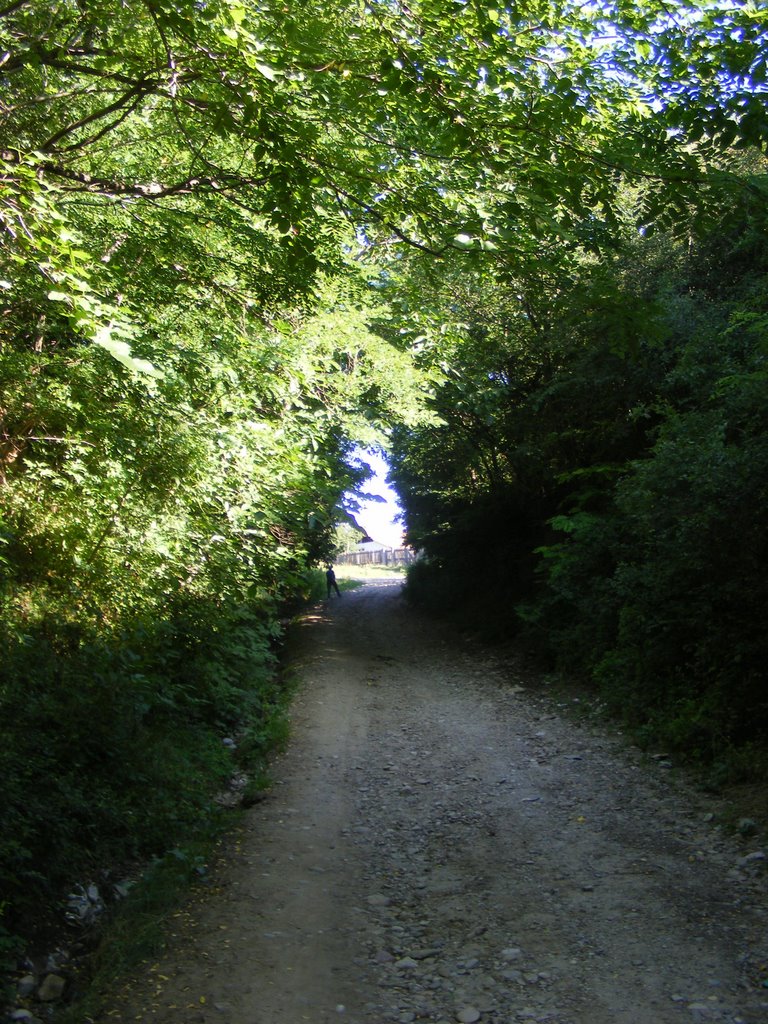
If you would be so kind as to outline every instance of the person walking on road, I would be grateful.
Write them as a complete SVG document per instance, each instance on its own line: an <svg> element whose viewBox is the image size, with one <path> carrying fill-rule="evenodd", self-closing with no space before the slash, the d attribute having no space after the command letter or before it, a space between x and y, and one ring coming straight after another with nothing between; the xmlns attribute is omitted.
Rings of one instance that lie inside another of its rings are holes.
<svg viewBox="0 0 768 1024"><path fill-rule="evenodd" d="M335 573L331 564L329 564L326 571L327 597L330 599L333 590L339 598L341 595L336 579Z"/></svg>

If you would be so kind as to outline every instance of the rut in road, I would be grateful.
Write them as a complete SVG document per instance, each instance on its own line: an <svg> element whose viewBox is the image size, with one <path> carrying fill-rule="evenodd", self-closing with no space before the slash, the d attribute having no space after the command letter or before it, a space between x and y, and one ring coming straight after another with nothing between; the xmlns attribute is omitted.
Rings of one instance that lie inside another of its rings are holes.
<svg viewBox="0 0 768 1024"><path fill-rule="evenodd" d="M768 1022L766 888L759 851L741 848L716 827L709 802L677 779L672 770L594 729L560 716L554 703L516 683L511 668L474 652L405 605L398 583L381 582L344 594L307 615L295 634L293 658L303 681L294 707L292 744L274 766L275 785L268 800L250 811L245 825L216 870L216 885L203 902L189 909L159 962L118 999L106 1021L148 1021L170 1024L379 1024L411 1021L579 1024L672 1024L691 1021Z"/></svg>

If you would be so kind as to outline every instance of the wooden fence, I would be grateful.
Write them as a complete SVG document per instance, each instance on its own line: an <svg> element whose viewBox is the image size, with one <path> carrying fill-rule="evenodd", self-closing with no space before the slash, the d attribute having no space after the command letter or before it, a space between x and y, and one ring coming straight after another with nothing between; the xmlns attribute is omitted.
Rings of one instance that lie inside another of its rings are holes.
<svg viewBox="0 0 768 1024"><path fill-rule="evenodd" d="M416 559L415 553L410 548L391 548L366 551L355 551L339 554L336 558L336 563L343 565L384 565L395 566L412 564Z"/></svg>

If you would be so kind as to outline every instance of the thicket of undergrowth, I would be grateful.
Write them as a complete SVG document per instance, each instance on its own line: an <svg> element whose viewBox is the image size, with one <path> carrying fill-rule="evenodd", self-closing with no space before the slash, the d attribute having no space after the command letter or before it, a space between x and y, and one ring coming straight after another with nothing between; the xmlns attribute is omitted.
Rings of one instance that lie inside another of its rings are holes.
<svg viewBox="0 0 768 1024"><path fill-rule="evenodd" d="M111 637L48 617L21 637L7 638L3 646L2 743L0 754L5 803L4 826L0 842L1 882L9 913L8 927L25 931L43 906L55 915L68 884L95 882L103 872L133 871L138 864L188 839L216 813L213 797L238 766L232 751L221 742L234 732L251 753L261 753L260 731L268 726L276 696L274 638L278 627L257 608L200 601L159 621L136 622Z"/></svg>

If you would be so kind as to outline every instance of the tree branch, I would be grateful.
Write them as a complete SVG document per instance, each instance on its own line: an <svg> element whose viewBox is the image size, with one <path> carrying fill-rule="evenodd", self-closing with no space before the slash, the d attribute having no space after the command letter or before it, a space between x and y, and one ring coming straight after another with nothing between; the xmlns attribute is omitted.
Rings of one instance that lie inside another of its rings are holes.
<svg viewBox="0 0 768 1024"><path fill-rule="evenodd" d="M99 120L126 106L131 100L135 101L124 116L131 112L142 98L154 90L157 83L149 83L145 81L136 84L114 102L100 109L61 129L49 138L40 146L40 150L44 152L52 150L58 141L75 131L89 124ZM84 144L82 142L68 148L76 148ZM105 132L101 132L94 137L98 138ZM121 117L116 123L120 123Z"/></svg>
<svg viewBox="0 0 768 1024"><path fill-rule="evenodd" d="M178 84L178 75L176 63L170 44L163 28L151 3L145 2L145 6L149 12L152 20L159 35L165 50L169 69L171 73L171 78L168 87L171 96L175 97Z"/></svg>
<svg viewBox="0 0 768 1024"><path fill-rule="evenodd" d="M0 9L0 18L5 17L22 7L29 1L27 0L16 0L3 9Z"/></svg>
<svg viewBox="0 0 768 1024"><path fill-rule="evenodd" d="M49 174L80 184L84 191L124 196L152 200L157 200L176 195L190 194L206 190L221 192L228 186L236 185L240 186L255 187L265 184L268 178L253 179L243 178L223 172L220 178L194 176L172 184L163 185L158 183L129 183L95 177L46 160L39 166Z"/></svg>
<svg viewBox="0 0 768 1024"><path fill-rule="evenodd" d="M50 67L60 70L88 75L102 79L109 79L129 85L137 85L136 79L118 72L94 68L87 64L78 61L62 59L60 50L46 50L41 46L32 43L26 51L18 54L11 60L2 65L4 73L7 74L27 68L30 63L29 54L33 53L37 61L41 66ZM90 56L91 54L81 51L80 56Z"/></svg>
<svg viewBox="0 0 768 1024"><path fill-rule="evenodd" d="M136 97L133 103L126 109L115 119L103 127L95 134L65 147L62 151L68 153L94 143L98 141L111 131L116 128L134 112L143 98L144 94Z"/></svg>
<svg viewBox="0 0 768 1024"><path fill-rule="evenodd" d="M337 201L341 205L342 197L357 206L367 214L390 231L398 238L412 247L436 257L440 257L454 247L448 244L438 249L421 242L409 236L380 213L374 207L355 196L339 186L329 182L328 186L335 194Z"/></svg>

